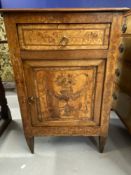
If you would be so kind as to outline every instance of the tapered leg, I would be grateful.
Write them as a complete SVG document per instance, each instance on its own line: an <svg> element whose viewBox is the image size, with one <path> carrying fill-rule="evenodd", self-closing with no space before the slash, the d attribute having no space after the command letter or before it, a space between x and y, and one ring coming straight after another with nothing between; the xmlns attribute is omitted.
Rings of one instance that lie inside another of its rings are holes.
<svg viewBox="0 0 131 175"><path fill-rule="evenodd" d="M107 137L99 136L99 152L102 153L103 153L106 142Z"/></svg>
<svg viewBox="0 0 131 175"><path fill-rule="evenodd" d="M27 144L32 154L34 153L34 137L29 137L25 136Z"/></svg>

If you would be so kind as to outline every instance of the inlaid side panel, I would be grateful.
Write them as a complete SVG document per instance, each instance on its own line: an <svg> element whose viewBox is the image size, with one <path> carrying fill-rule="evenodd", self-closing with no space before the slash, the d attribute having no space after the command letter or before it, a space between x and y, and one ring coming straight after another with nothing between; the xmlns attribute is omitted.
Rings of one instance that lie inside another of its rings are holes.
<svg viewBox="0 0 131 175"><path fill-rule="evenodd" d="M91 63L91 61L78 61L78 63L75 61L70 64L65 62L60 61L59 64L51 62L41 62L41 66L38 66L37 63L29 61L25 63L25 72L26 76L30 75L30 76L27 82L27 86L29 95L29 102L32 114L32 124L41 126L44 125L53 126L60 125L92 125L94 126L99 124L100 116L100 112L101 96L103 84L104 72L104 61L95 61Z"/></svg>
<svg viewBox="0 0 131 175"><path fill-rule="evenodd" d="M108 48L108 44L110 28L110 24L18 24L18 31L20 46L22 50L45 50L72 49L106 49Z"/></svg>

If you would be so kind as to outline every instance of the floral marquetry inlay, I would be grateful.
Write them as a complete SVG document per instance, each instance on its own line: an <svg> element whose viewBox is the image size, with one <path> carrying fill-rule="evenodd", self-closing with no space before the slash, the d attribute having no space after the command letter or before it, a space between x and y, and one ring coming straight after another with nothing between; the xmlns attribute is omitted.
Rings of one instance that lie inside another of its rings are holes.
<svg viewBox="0 0 131 175"><path fill-rule="evenodd" d="M37 25L33 24L22 24L18 25L18 32L20 40L20 45L22 49L27 50L43 50L70 49L78 49L76 48L83 49L107 49L108 47L108 40L110 28L110 24L98 24L100 25L94 24L80 24L82 25L76 24L41 24Z"/></svg>

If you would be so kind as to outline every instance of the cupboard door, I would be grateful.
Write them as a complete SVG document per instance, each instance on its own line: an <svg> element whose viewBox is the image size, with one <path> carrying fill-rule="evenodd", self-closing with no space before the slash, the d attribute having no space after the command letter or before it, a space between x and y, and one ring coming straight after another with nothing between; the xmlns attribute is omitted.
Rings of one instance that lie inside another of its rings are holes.
<svg viewBox="0 0 131 175"><path fill-rule="evenodd" d="M117 66L116 71L115 87L114 92L114 97L112 109L116 112L127 128L130 133L131 133L131 75L130 77L131 73L131 13L130 11L127 15L126 13L123 19L123 24L122 31L121 42L120 57L119 57Z"/></svg>
<svg viewBox="0 0 131 175"><path fill-rule="evenodd" d="M91 61L87 60L71 61L72 60L66 61L37 61L24 61L24 69L26 80L28 98L28 102L31 115L31 121L33 126L85 126L99 126L100 122L100 117L102 97L102 92L104 80L105 64L105 60L95 60Z"/></svg>

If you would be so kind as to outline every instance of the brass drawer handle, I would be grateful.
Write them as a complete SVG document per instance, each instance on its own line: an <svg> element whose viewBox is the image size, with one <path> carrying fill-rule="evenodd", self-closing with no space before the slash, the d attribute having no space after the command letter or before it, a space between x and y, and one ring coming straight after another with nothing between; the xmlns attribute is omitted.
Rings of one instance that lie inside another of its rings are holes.
<svg viewBox="0 0 131 175"><path fill-rule="evenodd" d="M115 73L118 78L120 75L120 70L118 69L116 69Z"/></svg>
<svg viewBox="0 0 131 175"><path fill-rule="evenodd" d="M127 29L127 25L125 24L123 24L122 28L122 32L125 33Z"/></svg>
<svg viewBox="0 0 131 175"><path fill-rule="evenodd" d="M122 53L124 50L125 49L123 44L120 44L119 48L119 52Z"/></svg>
<svg viewBox="0 0 131 175"><path fill-rule="evenodd" d="M66 36L63 36L60 41L60 45L62 46L66 46L68 44L69 40Z"/></svg>
<svg viewBox="0 0 131 175"><path fill-rule="evenodd" d="M113 95L112 95L114 100L117 100L118 97L117 96L115 92L114 91Z"/></svg>

